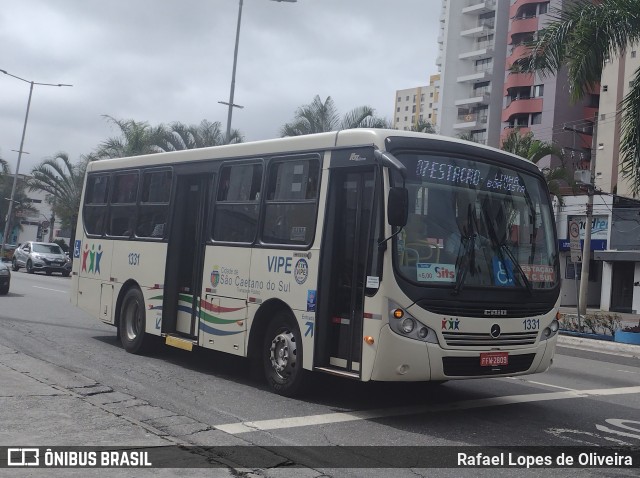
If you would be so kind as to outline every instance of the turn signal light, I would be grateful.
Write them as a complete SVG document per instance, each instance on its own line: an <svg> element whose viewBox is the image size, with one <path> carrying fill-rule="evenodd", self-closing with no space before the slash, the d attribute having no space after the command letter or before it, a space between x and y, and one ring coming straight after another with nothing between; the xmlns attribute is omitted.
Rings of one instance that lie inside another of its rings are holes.
<svg viewBox="0 0 640 478"><path fill-rule="evenodd" d="M393 314L394 318L399 319L400 319L404 316L404 312L403 310L398 308L398 309L393 310Z"/></svg>
<svg viewBox="0 0 640 478"><path fill-rule="evenodd" d="M364 339L365 343L367 343L369 345L373 345L374 343L374 338L371 336L365 336Z"/></svg>

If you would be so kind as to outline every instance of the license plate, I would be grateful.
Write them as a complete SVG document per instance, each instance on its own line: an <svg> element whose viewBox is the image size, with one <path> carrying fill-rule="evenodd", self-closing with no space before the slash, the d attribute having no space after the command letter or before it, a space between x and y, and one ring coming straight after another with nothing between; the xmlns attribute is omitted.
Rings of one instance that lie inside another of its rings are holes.
<svg viewBox="0 0 640 478"><path fill-rule="evenodd" d="M480 366L504 366L508 365L508 352L491 352L487 353L480 353Z"/></svg>

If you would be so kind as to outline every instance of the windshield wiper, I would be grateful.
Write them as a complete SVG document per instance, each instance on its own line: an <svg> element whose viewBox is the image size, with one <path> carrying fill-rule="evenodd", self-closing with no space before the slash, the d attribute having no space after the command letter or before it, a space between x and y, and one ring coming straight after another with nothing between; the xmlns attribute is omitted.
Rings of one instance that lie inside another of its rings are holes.
<svg viewBox="0 0 640 478"><path fill-rule="evenodd" d="M499 247L498 251L505 251L509 257L512 263L516 268L529 294L533 294L533 288L530 282L520 264L511 250L506 243L502 243L498 245ZM504 257L502 257L503 263L504 261Z"/></svg>
<svg viewBox="0 0 640 478"><path fill-rule="evenodd" d="M461 242L464 243L464 249L463 254L458 256L458 260L456 262L456 270L458 270L458 264L461 264L460 271L456 278L456 283L452 292L453 295L458 295L463 288L467 273L472 262L474 262L475 244L475 234L468 236L461 236Z"/></svg>
<svg viewBox="0 0 640 478"><path fill-rule="evenodd" d="M487 224L490 237L493 243L497 248L498 253L503 264L506 270L507 265L502 251L506 252L513 265L517 270L527 291L531 294L534 292L532 286L520 264L511 250L504 241L500 243L496 231L488 211L484 210L485 218Z"/></svg>

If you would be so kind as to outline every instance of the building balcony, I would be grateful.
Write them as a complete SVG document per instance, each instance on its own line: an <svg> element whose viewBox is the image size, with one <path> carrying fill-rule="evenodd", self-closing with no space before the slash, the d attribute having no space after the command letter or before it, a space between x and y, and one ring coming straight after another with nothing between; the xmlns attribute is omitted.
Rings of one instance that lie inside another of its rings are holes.
<svg viewBox="0 0 640 478"><path fill-rule="evenodd" d="M506 58L506 70L510 70L515 61L525 57L529 56L532 48L523 44L512 47L510 55Z"/></svg>
<svg viewBox="0 0 640 478"><path fill-rule="evenodd" d="M505 78L504 91L504 96L508 95L509 89L513 88L530 86L534 85L534 73L511 73Z"/></svg>
<svg viewBox="0 0 640 478"><path fill-rule="evenodd" d="M456 122L453 126L454 129L463 130L474 130L486 128L487 120L487 116L481 116L476 113L472 113L464 115L459 115Z"/></svg>
<svg viewBox="0 0 640 478"><path fill-rule="evenodd" d="M465 98L457 100L454 103L456 107L468 106L481 105L485 105L489 103L490 95L491 94L487 93L482 95Z"/></svg>
<svg viewBox="0 0 640 478"><path fill-rule="evenodd" d="M584 115L586 119L593 121L594 117L595 118L599 111L599 107L597 106L585 106L583 109Z"/></svg>
<svg viewBox="0 0 640 478"><path fill-rule="evenodd" d="M479 15L484 13L488 13L495 10L496 6L496 0L484 0L486 1L478 0L471 0L466 4L468 5L461 10L463 14L475 15Z"/></svg>
<svg viewBox="0 0 640 478"><path fill-rule="evenodd" d="M537 17L521 18L516 18L512 19L511 26L509 33L511 35L522 33L526 33L538 31L539 18Z"/></svg>
<svg viewBox="0 0 640 478"><path fill-rule="evenodd" d="M479 48L475 50L462 53L457 57L461 60L476 60L489 58L493 57L494 53L493 42L488 42L491 44L484 48Z"/></svg>
<svg viewBox="0 0 640 478"><path fill-rule="evenodd" d="M464 83L468 82L473 83L486 81L490 81L492 78L492 69L489 69L473 73L466 75L458 76L456 81L459 83Z"/></svg>
<svg viewBox="0 0 640 478"><path fill-rule="evenodd" d="M509 15L511 18L515 17L522 6L529 4L536 4L541 3L540 0L517 0L510 6L510 10Z"/></svg>
<svg viewBox="0 0 640 478"><path fill-rule="evenodd" d="M470 37L475 38L484 37L490 35L494 33L495 29L494 25L491 23L487 23L470 29L464 30L460 32L460 36L465 37Z"/></svg>
<svg viewBox="0 0 640 478"><path fill-rule="evenodd" d="M543 98L531 98L529 99L521 99L512 101L502 112L502 122L508 122L515 115L537 113L541 113L543 108Z"/></svg>

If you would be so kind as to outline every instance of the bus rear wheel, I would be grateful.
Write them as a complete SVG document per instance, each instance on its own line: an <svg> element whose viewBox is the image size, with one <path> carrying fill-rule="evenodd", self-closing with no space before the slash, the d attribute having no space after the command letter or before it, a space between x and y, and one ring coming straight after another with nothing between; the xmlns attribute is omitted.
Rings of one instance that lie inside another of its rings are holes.
<svg viewBox="0 0 640 478"><path fill-rule="evenodd" d="M263 347L262 357L265 376L270 387L277 393L284 396L293 396L302 392L306 382L306 372L302 366L302 344L301 335L293 317L285 312L279 312L273 319L266 332Z"/></svg>
<svg viewBox="0 0 640 478"><path fill-rule="evenodd" d="M127 292L123 299L120 311L119 332L121 342L125 350L130 353L139 354L144 352L147 342L145 330L145 313L144 298L139 288L135 287Z"/></svg>

